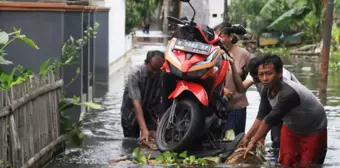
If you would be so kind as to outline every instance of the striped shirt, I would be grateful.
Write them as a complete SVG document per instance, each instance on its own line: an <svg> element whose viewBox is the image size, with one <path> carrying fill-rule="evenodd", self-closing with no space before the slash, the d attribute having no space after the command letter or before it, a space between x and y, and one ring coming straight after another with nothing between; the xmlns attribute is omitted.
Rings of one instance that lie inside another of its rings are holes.
<svg viewBox="0 0 340 168"><path fill-rule="evenodd" d="M131 69L125 82L125 86L122 103L121 110L122 124L134 125L137 124L136 116L134 110L134 106L131 100L140 100L142 107L144 115L145 120L148 127L154 127L157 119L160 119L161 109L161 93L160 88L161 84L160 82L161 76L154 77L152 78L148 76L147 71L146 64L136 66Z"/></svg>

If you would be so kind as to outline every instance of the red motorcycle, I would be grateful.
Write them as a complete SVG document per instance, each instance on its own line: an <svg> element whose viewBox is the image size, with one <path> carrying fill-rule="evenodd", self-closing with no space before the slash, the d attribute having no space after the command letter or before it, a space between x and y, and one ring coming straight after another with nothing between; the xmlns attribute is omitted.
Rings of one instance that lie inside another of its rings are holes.
<svg viewBox="0 0 340 168"><path fill-rule="evenodd" d="M205 134L209 136L220 132L218 121L224 118L223 113L226 109L228 104L227 99L224 95L224 90L226 75L229 68L228 59L228 52L220 41L219 35L216 35L212 29L206 25L194 23L195 14L195 10L188 0L180 0L188 3L194 11L191 21L182 20L172 17L168 17L169 21L176 22L178 25L173 36L166 47L165 56L165 62L163 68L165 75L163 82L165 90L169 92L168 100L171 101L170 106L163 115L159 123L156 135L156 142L157 146L160 151L181 151L190 148L195 140L199 140ZM245 29L240 26L233 26L225 29L241 35L246 33Z"/></svg>

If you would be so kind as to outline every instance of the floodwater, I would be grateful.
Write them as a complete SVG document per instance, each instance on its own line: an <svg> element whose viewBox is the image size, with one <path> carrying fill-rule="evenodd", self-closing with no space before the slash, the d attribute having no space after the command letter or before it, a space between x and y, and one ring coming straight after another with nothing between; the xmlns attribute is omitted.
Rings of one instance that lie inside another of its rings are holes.
<svg viewBox="0 0 340 168"><path fill-rule="evenodd" d="M124 82L124 78L128 71L129 67L143 62L147 51L153 49L158 49L163 50L162 46L141 46L131 52L132 56L131 61L126 67L110 77L109 88L105 95L95 98L95 102L102 104L103 110L93 111L86 114L83 129L85 136L85 143L83 147L79 148L67 144L68 148L64 153L59 156L46 167L49 168L99 168L110 167L109 160L131 152L133 148L137 147L136 141L129 139L123 139L120 123L120 108ZM340 160L336 159L340 157L340 143L336 143L340 137L340 77L334 73L330 72L328 79L328 93L326 97L321 97L322 101L326 99L326 103L325 107L328 118L328 150L325 162L326 167L338 167ZM294 58L284 57L285 67L294 73L298 79L318 96L319 67L317 59L299 58ZM255 88L251 87L247 92L248 100L250 104L248 108L246 129L249 129L256 115L260 98ZM267 145L270 145L270 133L266 139Z"/></svg>

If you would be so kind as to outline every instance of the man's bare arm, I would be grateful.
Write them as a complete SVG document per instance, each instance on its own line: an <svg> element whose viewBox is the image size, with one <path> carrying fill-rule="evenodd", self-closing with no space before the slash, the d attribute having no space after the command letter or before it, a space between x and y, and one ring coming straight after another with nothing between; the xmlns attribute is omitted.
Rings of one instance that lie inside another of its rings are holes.
<svg viewBox="0 0 340 168"><path fill-rule="evenodd" d="M133 102L133 104L135 109L136 117L141 131L148 131L144 117L143 111L141 103L141 94L138 83L139 79L139 77L137 73L135 73L131 72L128 76L128 84L127 82L129 96Z"/></svg>
<svg viewBox="0 0 340 168"><path fill-rule="evenodd" d="M234 81L235 87L237 92L241 93L245 93L246 91L253 83L252 81L248 80L247 79L242 82L242 81L238 73L237 74L237 70L235 64L234 65L233 61L229 61L231 66L233 79Z"/></svg>
<svg viewBox="0 0 340 168"><path fill-rule="evenodd" d="M247 139L251 139L253 137L260 126L262 122L262 120L260 120L256 119L251 127L248 132L247 132L245 136Z"/></svg>
<svg viewBox="0 0 340 168"><path fill-rule="evenodd" d="M145 121L143 112L142 107L140 100L133 100L133 104L135 109L136 117L141 131L148 131L148 129Z"/></svg>

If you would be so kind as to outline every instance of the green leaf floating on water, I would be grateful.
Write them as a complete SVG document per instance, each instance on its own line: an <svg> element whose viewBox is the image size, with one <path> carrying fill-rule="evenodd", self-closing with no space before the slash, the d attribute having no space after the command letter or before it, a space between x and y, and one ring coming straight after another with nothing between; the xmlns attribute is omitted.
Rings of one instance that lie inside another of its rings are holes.
<svg viewBox="0 0 340 168"><path fill-rule="evenodd" d="M184 158L184 159L187 158L187 151L183 151L185 152L180 153L179 157Z"/></svg>
<svg viewBox="0 0 340 168"><path fill-rule="evenodd" d="M101 107L101 105L91 102L82 102L79 104L89 108L96 109L100 109Z"/></svg>

